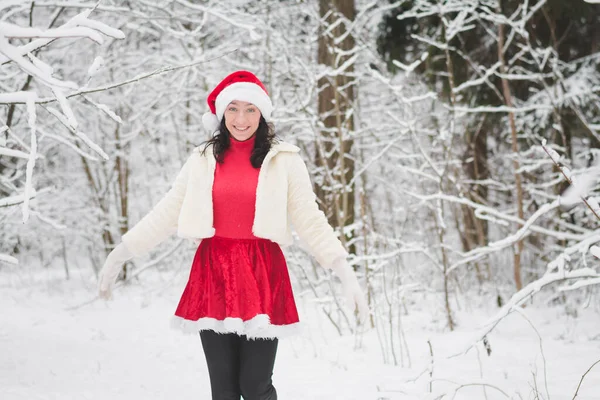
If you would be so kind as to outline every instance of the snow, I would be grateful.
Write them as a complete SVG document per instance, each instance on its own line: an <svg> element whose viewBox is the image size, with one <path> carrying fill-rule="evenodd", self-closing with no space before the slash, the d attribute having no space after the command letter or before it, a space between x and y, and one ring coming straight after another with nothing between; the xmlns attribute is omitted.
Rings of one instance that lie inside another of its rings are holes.
<svg viewBox="0 0 600 400"><path fill-rule="evenodd" d="M36 92L20 91L19 92L5 93L0 93L0 104L7 103L25 103L31 99L33 101L37 101L38 99Z"/></svg>
<svg viewBox="0 0 600 400"><path fill-rule="evenodd" d="M122 119L106 105L97 103L88 97L86 97L86 100L99 110L110 118L114 121L120 124L124 123Z"/></svg>
<svg viewBox="0 0 600 400"><path fill-rule="evenodd" d="M26 153L18 150L15 150L3 147L0 147L0 156L5 156L14 157L25 158L25 159L29 158L29 154Z"/></svg>
<svg viewBox="0 0 600 400"><path fill-rule="evenodd" d="M405 75L408 77L411 73L429 57L429 55L426 51L419 59L413 62L409 65L406 65L397 60L392 60L392 62L396 67L400 68L405 71Z"/></svg>
<svg viewBox="0 0 600 400"><path fill-rule="evenodd" d="M29 218L29 204L31 196L35 191L33 187L33 170L35 166L36 159L38 158L37 153L37 132L36 119L37 121L36 107L35 103L31 97L27 101L26 105L27 107L28 118L27 122L30 129L30 151L28 161L26 167L26 179L24 191L24 199L22 207L23 223L27 222Z"/></svg>
<svg viewBox="0 0 600 400"><path fill-rule="evenodd" d="M27 56L35 66L46 74L51 76L54 72L54 68L41 60L37 57L31 53L28 53Z"/></svg>
<svg viewBox="0 0 600 400"><path fill-rule="evenodd" d="M56 117L64 126L68 128L87 145L104 159L108 161L109 156L95 143L83 132L74 129L69 120L59 111L52 107L46 107L46 111L47 111Z"/></svg>
<svg viewBox="0 0 600 400"><path fill-rule="evenodd" d="M0 22L0 30L6 37L15 38L53 38L76 37L86 37L98 43L103 43L103 39L102 36L92 29L79 27L52 29L45 29L22 27L4 22Z"/></svg>
<svg viewBox="0 0 600 400"><path fill-rule="evenodd" d="M596 246L592 246L590 249L590 253L596 257L600 259L600 247Z"/></svg>
<svg viewBox="0 0 600 400"><path fill-rule="evenodd" d="M600 356L600 324L593 310L580 309L577 319L565 314L564 308L537 307L533 304L501 321L487 337L491 350L490 356L480 344L465 355L450 357L472 340L473 334L495 310L484 307L463 309L454 315L460 326L455 332L444 332L441 326L444 317L430 313L434 300L415 293L409 301L407 314L403 316L403 326L412 365L405 357L404 367L383 364L380 346L375 329L363 334L338 336L325 316L316 309L317 302L296 293L301 318L305 326L302 335L281 339L273 379L280 398L289 400L448 399L484 399L482 383L486 384L487 399L533 399L532 388L537 387L542 398L547 398L546 385L552 399L571 399L583 374ZM163 399L167 398L208 400L210 391L208 375L199 338L171 329L169 322L184 284L184 273L176 279L146 280L118 289L112 302L87 301L95 295L96 284L93 277L79 270L71 273L71 282L48 272L31 274L0 269L0 354L4 355L0 368L0 397L4 400L39 399L113 399ZM588 372L579 390L577 400L599 400L600 367ZM431 367L433 393L428 393ZM432 366L428 341L431 342L434 358Z"/></svg>
<svg viewBox="0 0 600 400"><path fill-rule="evenodd" d="M515 243L522 238L536 221L539 218L550 211L555 209L559 207L560 203L557 199L551 203L547 203L542 205L536 212L532 214L519 230L515 233L495 242L490 242L488 246L498 248L503 248L511 245Z"/></svg>
<svg viewBox="0 0 600 400"><path fill-rule="evenodd" d="M600 211L600 206L598 203L597 199L592 197L587 200L590 206L595 213L599 213Z"/></svg>
<svg viewBox="0 0 600 400"><path fill-rule="evenodd" d="M314 298L324 278L303 274L303 290L296 291L304 331L298 336L281 340L274 380L281 399L572 399L583 374L600 360L599 276L600 234L593 211L599 212L597 166L589 167L590 142L574 135L572 160L555 135L569 127L552 115L557 108L570 109L597 140L600 123L587 106L598 101L597 54L563 63L553 49L527 40L525 26L546 1L526 2L511 18L498 14L493 1L415 2L400 18L435 16L444 20L443 36L422 30L412 37L422 42L403 61L391 60L404 74L391 76L373 49L378 15L402 3L357 2L359 13L346 34L332 38L337 45L351 32L358 39L353 49L332 49L345 58L327 68L314 62L320 28L329 33L349 21L339 18L324 27L316 2L290 2L282 7L265 7L259 2L216 2L209 6L186 0L175 0L168 8L132 6L118 8L95 2L35 2L34 18L30 21L30 7L8 0L0 8L21 7L7 11L0 22L0 64L6 64L0 104L18 104L12 124L0 128L0 157L12 164L0 183L10 191L1 200L0 303L0 399L209 399L209 383L199 338L171 330L172 315L186 277L185 267L174 273L163 265L176 254L176 247L130 274L131 284L119 286L111 303L95 300L96 280L90 264L101 262L104 229L118 239L122 200L127 199L128 223L140 218L166 190L168 178L192 144L203 139L199 121L207 90L233 69L256 69L265 79L277 107L276 127L301 147L309 160L321 123L315 101L320 78L352 72L359 107L346 109L343 118L356 117L355 131L340 131L355 140L356 170L351 180L364 195L367 213L342 233L361 232L356 243L366 247L357 259L369 262L375 327L361 334L340 336L320 308L335 307L329 294ZM500 74L498 61L473 59L472 75L453 89L460 101L450 104L414 72L428 59L430 46L456 53L448 40L478 24L489 37L481 43L495 44L497 23L507 24L508 65L523 66ZM485 114L514 112L521 140L517 173L537 178L525 181L526 216L521 220L514 215L513 154L501 136L489 135L491 177L479 182L490 187L490 197L484 202L465 196L474 181L461 174L463 142L459 135L471 120L486 119ZM478 88L501 76L519 85L525 80L545 83L508 106L464 101ZM490 234L486 244L462 251L456 237L462 207L489 222ZM512 244L527 238L522 265L525 288L516 295L510 283ZM600 364L588 372L576 399L600 399ZM440 283L449 277L450 308L458 329L448 333ZM492 270L483 288L478 286L471 268L480 261ZM47 261L68 256L87 258L80 263L69 263L69 281L61 274L65 266ZM495 307L497 291L514 295L503 308ZM442 243L429 231L436 217L445 237ZM557 189L566 176L572 186L559 199ZM543 137L554 138L542 146L522 147ZM31 74L30 91L15 92ZM448 255L444 272L438 254L444 248ZM314 169L317 180L333 172ZM579 208L565 213L558 207L573 204ZM101 163L111 156L126 164ZM12 217L22 211L26 226ZM489 342L490 356L481 342Z"/></svg>
<svg viewBox="0 0 600 400"><path fill-rule="evenodd" d="M91 11L91 8L77 15L63 25L58 29L53 30L56 32L71 32L71 34L62 36L71 36L72 32L71 29L81 25L91 29L78 30L77 33L92 33L94 37L88 37L92 40L99 38L102 42L102 38L93 30L95 29L115 38L124 38L124 32L111 28L99 22L95 27L94 22L86 19ZM52 37L48 38L44 37L33 40L26 44L18 47L13 48L7 43L0 46L0 65L12 59L18 58L50 43L54 38ZM0 29L0 38L4 39L5 35L9 36L14 33L14 27L9 24L5 24ZM5 52L8 49L10 53Z"/></svg>
<svg viewBox="0 0 600 400"><path fill-rule="evenodd" d="M561 168L567 178L571 180L571 186L564 192L560 198L560 203L563 205L569 206L577 204L587 197L589 193L597 182L598 178L598 167L591 168L580 175L573 176L570 170L566 167ZM588 201L589 202L595 201L591 197Z"/></svg>
<svg viewBox="0 0 600 400"><path fill-rule="evenodd" d="M18 49L12 46L0 30L0 52L17 64L23 71L37 78L41 82L51 87L55 86L61 88L67 88L76 89L77 85L72 82L67 82L54 78L49 74L47 68L40 69L21 55Z"/></svg>
<svg viewBox="0 0 600 400"><path fill-rule="evenodd" d="M88 69L88 77L92 77L101 69L105 62L103 57L99 56L96 56L92 64Z"/></svg>
<svg viewBox="0 0 600 400"><path fill-rule="evenodd" d="M12 196L0 198L0 207L4 207L18 204L25 201L25 196L22 194L20 195ZM33 192L33 193L30 194L32 197L36 195L35 188Z"/></svg>
<svg viewBox="0 0 600 400"><path fill-rule="evenodd" d="M74 128L72 129L77 129L78 123L76 118L70 106L66 97L62 91L57 88L53 88L53 92L57 100L60 105L67 122L68 122L69 127Z"/></svg>
<svg viewBox="0 0 600 400"><path fill-rule="evenodd" d="M4 262L9 264L13 264L17 265L18 263L18 259L14 257L4 254L0 254L0 262Z"/></svg>

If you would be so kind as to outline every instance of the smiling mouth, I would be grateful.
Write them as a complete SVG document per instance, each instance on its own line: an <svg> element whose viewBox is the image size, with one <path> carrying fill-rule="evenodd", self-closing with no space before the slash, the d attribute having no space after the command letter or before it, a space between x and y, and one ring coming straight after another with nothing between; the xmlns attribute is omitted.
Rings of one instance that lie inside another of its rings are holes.
<svg viewBox="0 0 600 400"><path fill-rule="evenodd" d="M249 129L249 127L245 127L243 128L235 126L234 127L235 129L239 131L245 131Z"/></svg>

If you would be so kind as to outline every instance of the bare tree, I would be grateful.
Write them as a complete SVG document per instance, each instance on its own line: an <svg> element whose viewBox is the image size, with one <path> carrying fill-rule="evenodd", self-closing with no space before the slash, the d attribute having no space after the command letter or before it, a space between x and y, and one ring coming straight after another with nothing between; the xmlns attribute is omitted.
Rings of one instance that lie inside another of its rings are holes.
<svg viewBox="0 0 600 400"><path fill-rule="evenodd" d="M344 244L354 236L351 232L347 232L344 228L353 224L355 219L355 190L352 180L354 173L354 160L352 155L353 135L355 128L353 111L355 103L356 79L354 72L354 64L358 55L352 29L356 12L354 0L319 0L319 14L323 24L320 28L318 47L318 62L322 67L318 82L318 108L320 119L320 134L317 138L316 153L316 164L325 170L321 173L320 182L316 189L317 194L332 226L337 228ZM352 254L356 252L355 245L351 243L346 243Z"/></svg>

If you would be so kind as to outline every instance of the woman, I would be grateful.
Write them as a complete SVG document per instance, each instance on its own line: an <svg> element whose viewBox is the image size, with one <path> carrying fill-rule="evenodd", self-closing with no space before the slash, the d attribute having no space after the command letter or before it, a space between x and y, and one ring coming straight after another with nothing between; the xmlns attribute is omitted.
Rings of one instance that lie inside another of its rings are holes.
<svg viewBox="0 0 600 400"><path fill-rule="evenodd" d="M173 233L200 242L194 258L188 282L174 316L175 325L187 331L199 331L209 371L213 399L249 399L273 400L278 397L271 381L278 339L298 331L299 321L285 260L280 247L292 243L290 223L320 264L333 270L340 277L346 297L359 311L360 322L366 322L368 307L354 273L346 261L347 253L318 207L306 166L299 154L299 148L288 143L276 141L269 124L273 107L266 89L257 77L248 71L237 71L226 77L208 96L209 112L203 116L204 127L217 134L202 148L196 148L182 168L169 192L145 217L123 236L122 242L109 254L100 275L99 295L107 299L123 263L129 259L146 253Z"/></svg>

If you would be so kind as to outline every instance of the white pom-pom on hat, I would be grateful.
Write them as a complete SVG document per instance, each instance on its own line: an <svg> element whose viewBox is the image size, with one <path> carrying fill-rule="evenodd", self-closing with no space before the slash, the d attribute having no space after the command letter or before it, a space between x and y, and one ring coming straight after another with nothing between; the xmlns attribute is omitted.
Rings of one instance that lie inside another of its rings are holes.
<svg viewBox="0 0 600 400"><path fill-rule="evenodd" d="M209 133L213 133L219 130L219 126L220 124L218 119L216 115L209 111L209 112L204 113L202 116L202 122L204 127Z"/></svg>

